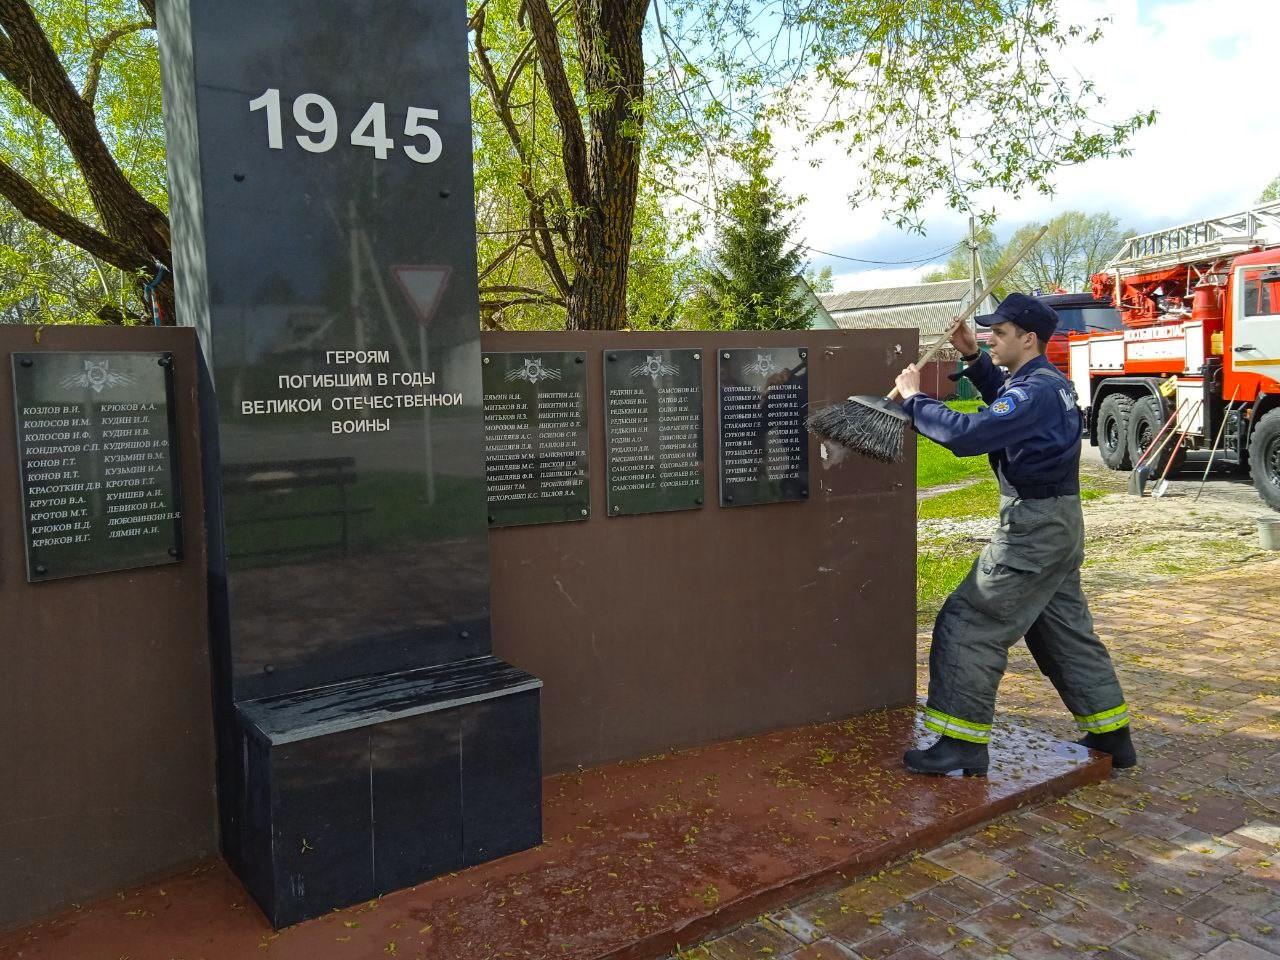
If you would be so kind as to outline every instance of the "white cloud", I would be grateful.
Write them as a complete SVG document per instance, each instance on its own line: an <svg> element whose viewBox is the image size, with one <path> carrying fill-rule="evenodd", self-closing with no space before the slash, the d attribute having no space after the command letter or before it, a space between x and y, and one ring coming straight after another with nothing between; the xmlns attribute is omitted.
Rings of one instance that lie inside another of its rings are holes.
<svg viewBox="0 0 1280 960"><path fill-rule="evenodd" d="M878 268L833 274L834 292L910 285L920 283L927 272L934 267L928 266L919 268Z"/></svg>
<svg viewBox="0 0 1280 960"><path fill-rule="evenodd" d="M979 206L996 209L1002 238L1027 220L1044 220L1068 209L1114 213L1125 225L1141 231L1244 209L1280 170L1280 123L1264 92L1274 86L1276 36L1280 35L1280 2L1270 0L1060 0L1063 22L1091 23L1104 15L1112 18L1099 44L1074 50L1070 66L1092 80L1107 97L1106 116L1114 120L1151 107L1160 112L1155 126L1136 135L1130 157L1099 160L1060 173L1054 197L1030 194L1020 199L999 195L979 197ZM925 256L965 234L968 220L935 201L926 210L928 236L918 237L895 232L877 210L850 210L846 197L856 172L838 149L819 147L824 163L816 172L807 163L813 152L798 160L781 155L777 168L786 191L807 194L797 227L812 247L852 257L897 261ZM911 283L928 269L869 269L846 261L815 255L815 265L832 265L840 290L879 285L889 278Z"/></svg>

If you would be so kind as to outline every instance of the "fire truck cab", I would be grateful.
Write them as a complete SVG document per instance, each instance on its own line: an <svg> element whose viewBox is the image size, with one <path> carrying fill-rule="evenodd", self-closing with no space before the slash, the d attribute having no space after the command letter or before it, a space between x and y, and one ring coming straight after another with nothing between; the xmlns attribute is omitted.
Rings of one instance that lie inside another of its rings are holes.
<svg viewBox="0 0 1280 960"><path fill-rule="evenodd" d="M1278 202L1129 239L1107 269L1093 277L1093 295L1110 299L1120 314L1123 328L1113 332L1090 332L1069 337L1069 371L1082 405L1087 405L1088 436L1111 469L1128 470L1155 444L1150 456L1154 470L1176 470L1188 451L1203 451L1217 461L1248 468L1263 500L1280 510L1280 206Z"/></svg>

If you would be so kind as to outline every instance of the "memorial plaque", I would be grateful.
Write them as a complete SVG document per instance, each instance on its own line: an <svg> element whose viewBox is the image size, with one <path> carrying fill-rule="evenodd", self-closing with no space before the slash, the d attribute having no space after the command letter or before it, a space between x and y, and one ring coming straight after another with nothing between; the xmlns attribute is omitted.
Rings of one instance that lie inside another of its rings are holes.
<svg viewBox="0 0 1280 960"><path fill-rule="evenodd" d="M585 352L495 352L483 354L484 431L489 526L497 527L587 519L590 508Z"/></svg>
<svg viewBox="0 0 1280 960"><path fill-rule="evenodd" d="M608 512L614 516L699 508L703 503L703 455L701 355L697 350L607 350L604 356L604 386Z"/></svg>
<svg viewBox="0 0 1280 960"><path fill-rule="evenodd" d="M802 500L808 499L808 439L804 424L808 403L807 350L794 348L725 349L718 353L719 381L720 495L722 507Z"/></svg>
<svg viewBox="0 0 1280 960"><path fill-rule="evenodd" d="M178 562L182 557L179 471L173 423L172 356L162 352L99 353L39 352L12 355L18 454L21 476L28 581L32 582Z"/></svg>

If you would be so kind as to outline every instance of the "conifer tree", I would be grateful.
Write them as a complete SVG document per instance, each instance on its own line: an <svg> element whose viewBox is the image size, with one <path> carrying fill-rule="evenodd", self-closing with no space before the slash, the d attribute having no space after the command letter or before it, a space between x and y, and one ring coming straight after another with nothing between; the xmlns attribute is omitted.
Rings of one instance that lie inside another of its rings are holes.
<svg viewBox="0 0 1280 960"><path fill-rule="evenodd" d="M701 272L700 290L694 304L703 325L723 329L762 330L788 330L808 328L815 310L805 294L802 278L806 263L801 246L792 240L793 223L786 218L798 202L787 197L769 176L773 156L768 130L757 130L738 157L744 177L728 186L721 197L725 219L719 224L716 250Z"/></svg>

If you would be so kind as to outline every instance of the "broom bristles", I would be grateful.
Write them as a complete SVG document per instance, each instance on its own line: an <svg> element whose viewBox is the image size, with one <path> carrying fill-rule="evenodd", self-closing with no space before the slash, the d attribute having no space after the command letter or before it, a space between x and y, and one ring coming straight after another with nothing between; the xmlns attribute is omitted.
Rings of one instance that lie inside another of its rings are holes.
<svg viewBox="0 0 1280 960"><path fill-rule="evenodd" d="M810 416L806 422L807 429L822 442L834 444L870 458L887 463L897 462L902 458L907 417L900 407L885 399L872 397L853 397L820 410Z"/></svg>

